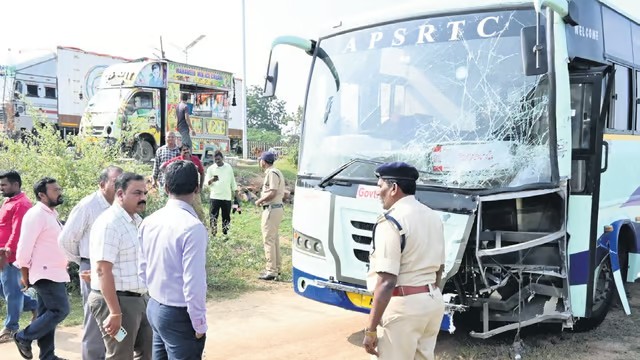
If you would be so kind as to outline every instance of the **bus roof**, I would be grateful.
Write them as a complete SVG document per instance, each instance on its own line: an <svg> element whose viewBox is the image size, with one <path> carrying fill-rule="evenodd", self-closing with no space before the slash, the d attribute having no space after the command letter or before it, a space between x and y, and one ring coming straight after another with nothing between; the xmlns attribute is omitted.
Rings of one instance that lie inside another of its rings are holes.
<svg viewBox="0 0 640 360"><path fill-rule="evenodd" d="M436 1L427 2L423 0L413 0L413 1L397 5L392 8L375 11L363 12L363 14L335 24L321 33L321 37L329 36L334 34L372 25L407 18L417 18L427 16L432 16L473 11L494 10L500 7L524 7L528 6L533 9L533 0L458 0Z"/></svg>
<svg viewBox="0 0 640 360"><path fill-rule="evenodd" d="M426 2L423 0L413 0L413 1L401 4L390 9L386 9L375 11L364 12L363 14L335 24L321 32L321 37L331 36L330 35L376 24L383 23L405 18L414 18L472 11L495 10L501 7L529 7L533 8L534 0L454 0ZM640 23L640 15L633 13L634 7L638 7L638 5L630 5L634 1L628 0L622 0L618 1L608 0L598 0L598 2L607 6L618 12L636 23Z"/></svg>

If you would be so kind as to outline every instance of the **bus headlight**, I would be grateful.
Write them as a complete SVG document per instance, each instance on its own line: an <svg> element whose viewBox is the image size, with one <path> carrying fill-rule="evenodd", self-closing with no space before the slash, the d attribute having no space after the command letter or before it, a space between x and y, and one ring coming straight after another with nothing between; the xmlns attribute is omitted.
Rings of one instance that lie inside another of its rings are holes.
<svg viewBox="0 0 640 360"><path fill-rule="evenodd" d="M324 248L321 240L319 240L303 234L297 231L294 231L293 236L293 244L296 250L310 254L325 257Z"/></svg>

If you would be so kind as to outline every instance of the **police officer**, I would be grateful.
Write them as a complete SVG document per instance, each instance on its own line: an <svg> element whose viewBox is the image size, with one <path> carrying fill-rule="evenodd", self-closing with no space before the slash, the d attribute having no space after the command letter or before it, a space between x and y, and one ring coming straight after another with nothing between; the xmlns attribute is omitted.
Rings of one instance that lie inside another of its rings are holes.
<svg viewBox="0 0 640 360"><path fill-rule="evenodd" d="M363 342L366 352L380 359L434 359L434 348L444 312L444 304L441 292L438 287L444 267L444 242L443 227L440 217L430 208L422 204L415 198L416 184L419 174L416 168L403 162L394 162L381 165L376 169L380 197L385 211L379 218L373 230L372 250L370 256L370 271L367 277L367 287L373 294L373 303L365 330L365 336Z"/></svg>
<svg viewBox="0 0 640 360"><path fill-rule="evenodd" d="M266 259L266 272L258 278L262 280L275 280L280 273L281 263L278 229L284 215L283 200L285 185L284 175L279 170L273 166L276 159L275 152L267 151L262 153L259 159L260 167L265 171L265 177L263 183L261 197L257 200L255 204L263 207L261 226L264 247Z"/></svg>

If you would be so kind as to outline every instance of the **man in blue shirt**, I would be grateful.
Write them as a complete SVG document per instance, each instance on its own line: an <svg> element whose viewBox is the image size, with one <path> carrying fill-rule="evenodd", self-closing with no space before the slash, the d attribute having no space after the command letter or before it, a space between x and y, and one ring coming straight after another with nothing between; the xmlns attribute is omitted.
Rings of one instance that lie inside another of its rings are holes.
<svg viewBox="0 0 640 360"><path fill-rule="evenodd" d="M208 238L206 228L198 218L192 205L198 193L198 171L192 162L179 160L168 165L165 177L165 191L170 195L167 204L144 220L139 231L139 240L141 249L140 276L147 285L150 298L147 308L147 315L153 331L153 359L200 359L203 353L207 328L206 311L206 302L207 282L205 269Z"/></svg>

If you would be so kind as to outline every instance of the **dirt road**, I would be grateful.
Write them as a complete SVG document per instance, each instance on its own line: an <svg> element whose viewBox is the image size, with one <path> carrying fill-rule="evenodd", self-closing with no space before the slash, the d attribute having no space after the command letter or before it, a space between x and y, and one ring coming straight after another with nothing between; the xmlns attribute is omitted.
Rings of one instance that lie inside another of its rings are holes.
<svg viewBox="0 0 640 360"><path fill-rule="evenodd" d="M369 359L360 346L365 315L351 312L317 303L295 295L289 283L275 283L266 291L252 292L235 299L209 303L208 317L210 325L205 353L206 359L251 359L297 360L312 359ZM581 334L544 330L535 330L523 334L525 349L522 359L640 359L640 347L637 342L638 324L640 320L640 285L634 284L631 288L632 315L628 317L617 307L612 310L603 324L594 331ZM441 333L438 340L438 359L509 359L513 334L484 341L469 338L463 330L453 335ZM81 327L66 327L57 332L57 355L73 360L79 359ZM20 359L13 343L0 345L0 358L7 360Z"/></svg>

